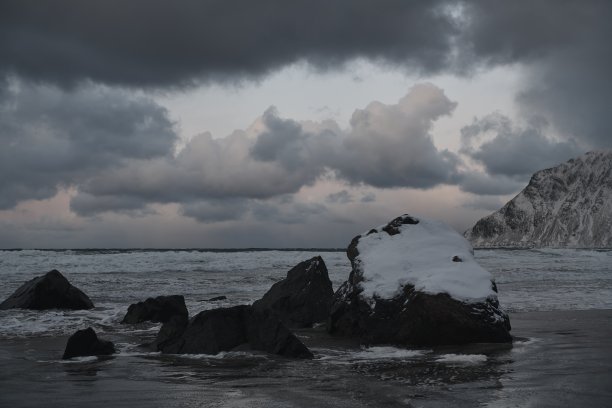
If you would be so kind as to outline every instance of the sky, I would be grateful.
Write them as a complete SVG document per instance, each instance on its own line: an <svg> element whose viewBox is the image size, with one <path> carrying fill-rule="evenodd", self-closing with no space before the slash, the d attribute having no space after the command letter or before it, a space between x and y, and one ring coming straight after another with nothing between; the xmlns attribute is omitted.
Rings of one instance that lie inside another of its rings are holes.
<svg viewBox="0 0 612 408"><path fill-rule="evenodd" d="M553 166L591 150L611 148L612 73L612 2L602 0L476 1L337 0L333 1L161 0L57 0L49 3L31 0L0 0L0 248L146 248L346 247L353 236L405 213L440 219L461 232L500 207L525 187L534 171Z"/></svg>

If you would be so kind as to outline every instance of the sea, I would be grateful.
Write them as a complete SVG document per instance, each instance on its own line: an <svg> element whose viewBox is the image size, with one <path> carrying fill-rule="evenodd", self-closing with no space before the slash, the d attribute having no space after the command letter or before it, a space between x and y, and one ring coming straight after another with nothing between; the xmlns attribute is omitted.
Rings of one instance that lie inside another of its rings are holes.
<svg viewBox="0 0 612 408"><path fill-rule="evenodd" d="M154 338L160 324L120 325L129 305L153 296L183 294L191 317L202 310L253 303L299 262L320 255L326 263L334 289L347 279L351 266L343 250L315 249L183 250L112 250L0 250L0 300L7 298L22 283L55 268L91 297L96 308L86 311L44 311L12 310L0 311L0 407L414 407L507 407L612 406L612 250L551 249L527 250L482 249L474 251L477 261L492 273L496 281L501 305L510 315L515 341L510 345L485 344L428 348L403 348L386 345L366 347L348 339L328 337L323 326L295 331L316 357L312 360L300 361L254 352L229 352L216 355L160 355L139 346ZM118 352L114 356L61 359L67 338L76 330L93 327L100 337L114 342ZM221 296L226 298L215 302L209 299Z"/></svg>

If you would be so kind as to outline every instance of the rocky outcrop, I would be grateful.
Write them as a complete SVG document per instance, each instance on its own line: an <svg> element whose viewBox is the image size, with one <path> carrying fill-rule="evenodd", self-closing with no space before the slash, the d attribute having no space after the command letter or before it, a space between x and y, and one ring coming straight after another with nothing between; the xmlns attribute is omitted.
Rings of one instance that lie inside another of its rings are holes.
<svg viewBox="0 0 612 408"><path fill-rule="evenodd" d="M465 232L465 237L476 247L502 247L523 248L527 247L612 248L612 150L591 152L553 168L538 171L532 177L527 187L498 211L479 220L472 228Z"/></svg>
<svg viewBox="0 0 612 408"><path fill-rule="evenodd" d="M321 257L317 257L301 262L288 272L286 278L274 284L264 296L253 304L254 309L261 312L268 311L289 327L296 328L311 327L315 323L325 321L329 314L334 293L325 263Z"/></svg>
<svg viewBox="0 0 612 408"><path fill-rule="evenodd" d="M165 353L175 354L179 353L182 347L182 343L181 338L189 323L189 320L186 316L176 315L163 324L155 339L152 343L146 345L154 351L161 351Z"/></svg>
<svg viewBox="0 0 612 408"><path fill-rule="evenodd" d="M385 225L354 238L346 251L352 266L349 278L335 293L327 328L331 334L357 336L368 344L426 345L460 344L475 342L511 342L509 318L500 307L496 294L497 289L490 274L479 266L474 260L469 243L451 228L440 222L404 215Z"/></svg>
<svg viewBox="0 0 612 408"><path fill-rule="evenodd" d="M312 354L304 344L279 320L268 313L255 311L251 306L242 305L228 308L220 308L201 312L189 321L181 317L175 317L163 325L154 343L153 348L164 353L181 354L216 354L220 352L233 350L238 348L242 350L247 349L258 350L287 357L298 358L313 358Z"/></svg>
<svg viewBox="0 0 612 408"><path fill-rule="evenodd" d="M86 294L77 288L70 284L68 280L57 270L52 270L44 275L33 279L25 283L20 287L8 298L0 304L0 309L7 309L18 308L38 310L51 309L71 309L75 310L84 309L90 309L94 307L93 303Z"/></svg>
<svg viewBox="0 0 612 408"><path fill-rule="evenodd" d="M73 334L68 340L63 357L63 359L69 359L75 357L86 356L109 355L116 353L113 343L109 341L99 339L94 331L91 327L86 329L80 330Z"/></svg>
<svg viewBox="0 0 612 408"><path fill-rule="evenodd" d="M171 296L160 296L153 298L149 298L142 302L130 305L126 314L121 323L135 324L146 321L157 322L166 322L176 315L183 316L187 319L188 313L183 295L173 295Z"/></svg>

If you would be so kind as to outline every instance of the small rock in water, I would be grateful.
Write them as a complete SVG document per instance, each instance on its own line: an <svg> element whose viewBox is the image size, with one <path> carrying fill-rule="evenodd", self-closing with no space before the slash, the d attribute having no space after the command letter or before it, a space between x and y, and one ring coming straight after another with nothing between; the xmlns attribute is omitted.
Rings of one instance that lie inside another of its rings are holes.
<svg viewBox="0 0 612 408"><path fill-rule="evenodd" d="M93 303L86 294L74 286L57 270L52 270L44 275L26 282L21 286L8 298L0 304L0 310L17 308L38 310L53 309L70 309L75 310L86 309L90 309L94 307Z"/></svg>
<svg viewBox="0 0 612 408"><path fill-rule="evenodd" d="M173 295L171 296L159 296L155 298L149 298L142 302L130 305L126 314L121 323L134 324L146 321L157 322L166 322L175 315L188 316L188 313L183 295Z"/></svg>
<svg viewBox="0 0 612 408"><path fill-rule="evenodd" d="M110 355L115 353L115 349L113 343L109 341L99 339L93 329L90 326L89 328L77 331L68 340L65 351L63 355L63 359L69 359L75 357L105 355Z"/></svg>
<svg viewBox="0 0 612 408"><path fill-rule="evenodd" d="M316 323L325 321L328 317L333 299L333 290L326 266L322 258L318 256L309 260L301 262L289 271L286 278L274 284L271 288L261 299L254 302L253 307L258 311L266 311L277 317L287 326L296 328L311 327Z"/></svg>
<svg viewBox="0 0 612 408"><path fill-rule="evenodd" d="M238 348L258 350L287 357L298 358L313 358L312 354L305 345L276 318L265 313L256 312L251 306L241 305L232 307L207 310L199 313L188 322L184 319L176 317L163 325L153 345L154 349L163 353L180 354L216 354L220 352L233 350Z"/></svg>

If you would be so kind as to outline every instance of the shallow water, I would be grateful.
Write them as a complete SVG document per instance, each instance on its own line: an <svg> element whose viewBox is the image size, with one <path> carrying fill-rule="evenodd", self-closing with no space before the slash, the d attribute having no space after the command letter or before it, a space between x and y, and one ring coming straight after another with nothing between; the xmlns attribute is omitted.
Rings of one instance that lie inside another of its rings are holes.
<svg viewBox="0 0 612 408"><path fill-rule="evenodd" d="M502 305L510 312L514 335L521 338L511 348L507 345L477 345L428 349L402 349L382 346L365 349L345 339L329 338L321 328L296 332L317 357L311 361L294 361L262 354L226 353L216 356L167 356L143 352L137 345L151 339L159 328L159 324L123 325L118 324L130 303L161 294L184 294L191 315L208 308L252 302L259 297L292 266L320 252L302 251L207 252L203 251L0 251L0 300L7 296L26 280L56 267L91 297L97 307L90 311L0 311L0 407L78 406L173 407L367 407L390 406L434 407L611 406L612 396L607 388L612 382L612 310L612 299L612 252L571 250L476 250L478 261L493 273L497 281ZM90 325L104 338L114 341L120 353L112 357L60 361L68 334ZM349 264L344 252L322 252L335 288L348 276ZM224 294L228 299L217 303L204 300Z"/></svg>
<svg viewBox="0 0 612 408"><path fill-rule="evenodd" d="M118 343L120 352L113 357L85 358L63 361L59 360L66 337L32 337L24 339L5 339L0 346L0 386L0 406L23 407L53 406L62 407L349 407L475 407L547 407L610 407L612 375L612 311L536 312L511 314L515 333L526 337L516 341L513 346L488 344L407 350L390 347L374 347L366 349L327 336L316 329L302 330L297 333L313 349L315 360L297 361L262 354L244 353L225 353L215 356L175 356L140 352L129 343L136 339L115 333L106 335Z"/></svg>

